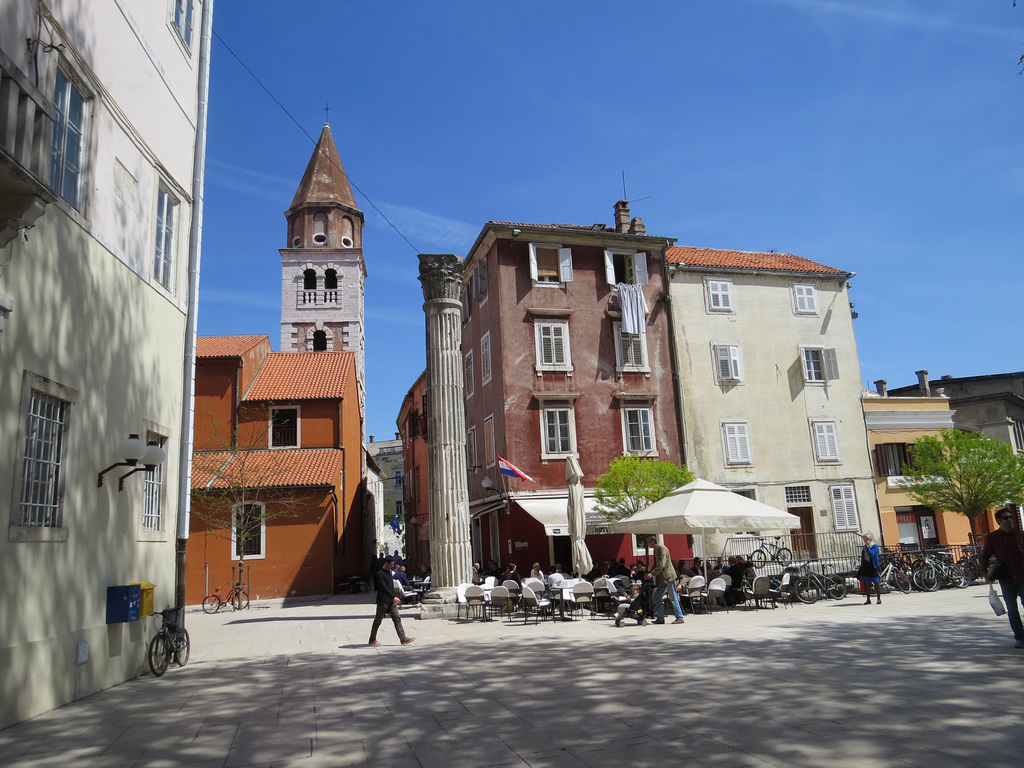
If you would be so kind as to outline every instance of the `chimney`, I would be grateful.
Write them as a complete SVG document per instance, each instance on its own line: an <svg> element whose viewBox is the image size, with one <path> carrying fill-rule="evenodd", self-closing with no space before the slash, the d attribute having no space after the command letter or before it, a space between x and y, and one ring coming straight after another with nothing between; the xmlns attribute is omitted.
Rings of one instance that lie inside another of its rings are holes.
<svg viewBox="0 0 1024 768"><path fill-rule="evenodd" d="M646 229L641 217L634 217L630 223L629 234L642 235L646 235Z"/></svg>
<svg viewBox="0 0 1024 768"><path fill-rule="evenodd" d="M926 370L920 370L915 372L918 377L918 382L919 390L923 396L930 397L931 395L930 387L928 379L929 372Z"/></svg>
<svg viewBox="0 0 1024 768"><path fill-rule="evenodd" d="M401 438L400 432L395 431L395 439L398 440Z"/></svg>
<svg viewBox="0 0 1024 768"><path fill-rule="evenodd" d="M628 201L621 200L616 202L614 207L615 225L615 231L618 233L628 233L630 222L630 214Z"/></svg>
<svg viewBox="0 0 1024 768"><path fill-rule="evenodd" d="M882 397L887 397L887 380L876 380L874 383L876 388L876 392Z"/></svg>
<svg viewBox="0 0 1024 768"><path fill-rule="evenodd" d="M369 437L369 443L371 443L375 442L373 433Z"/></svg>

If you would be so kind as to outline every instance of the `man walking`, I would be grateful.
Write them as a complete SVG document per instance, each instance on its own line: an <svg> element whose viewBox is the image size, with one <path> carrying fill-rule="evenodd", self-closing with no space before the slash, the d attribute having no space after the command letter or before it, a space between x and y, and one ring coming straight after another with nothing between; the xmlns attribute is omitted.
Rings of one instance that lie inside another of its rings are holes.
<svg viewBox="0 0 1024 768"><path fill-rule="evenodd" d="M996 512L995 517L1000 527L986 536L981 558L981 566L988 582L999 581L1006 606L1008 619L1015 638L1015 648L1024 650L1024 628L1017 602L1024 599L1024 533L1014 527L1015 514L1007 507ZM992 557L998 562L998 573L989 575L989 567Z"/></svg>
<svg viewBox="0 0 1024 768"><path fill-rule="evenodd" d="M406 637L399 612L400 598L395 594L392 567L394 563L393 557L387 555L382 562L379 570L375 571L373 576L376 593L376 613L372 626L370 638L368 645L376 648L381 645L376 639L378 631L385 615L390 614L402 646L413 642L414 638Z"/></svg>
<svg viewBox="0 0 1024 768"><path fill-rule="evenodd" d="M684 623L684 616L675 587L676 573L668 548L663 544L659 544L656 537L650 536L647 543L655 550L655 566L652 573L656 584L654 598L657 617L653 624L665 624L665 615L664 598L667 591L671 598L675 616L675 624Z"/></svg>

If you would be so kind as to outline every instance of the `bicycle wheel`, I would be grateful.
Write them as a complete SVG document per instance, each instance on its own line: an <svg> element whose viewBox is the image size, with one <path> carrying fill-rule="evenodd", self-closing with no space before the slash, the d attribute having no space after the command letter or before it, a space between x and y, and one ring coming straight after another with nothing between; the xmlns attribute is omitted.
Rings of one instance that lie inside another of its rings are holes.
<svg viewBox="0 0 1024 768"><path fill-rule="evenodd" d="M966 588L969 584L969 580L964 571L959 565L951 565L946 570L946 577L950 585L962 589Z"/></svg>
<svg viewBox="0 0 1024 768"><path fill-rule="evenodd" d="M171 653L171 649L168 638L165 632L162 631L153 637L149 645L148 652L148 662L151 670L154 676L159 677L165 673L169 664Z"/></svg>
<svg viewBox="0 0 1024 768"><path fill-rule="evenodd" d="M178 666L183 667L187 664L190 656L190 640L188 632L184 627L180 627L175 634L174 641L174 661Z"/></svg>
<svg viewBox="0 0 1024 768"><path fill-rule="evenodd" d="M219 609L222 603L218 595L214 594L210 594L204 598L202 605L204 612L210 614L216 613Z"/></svg>
<svg viewBox="0 0 1024 768"><path fill-rule="evenodd" d="M762 549L756 549L750 556L750 562L756 567L763 567L768 561L768 557L766 552Z"/></svg>
<svg viewBox="0 0 1024 768"><path fill-rule="evenodd" d="M240 595L239 602L239 608L243 610L249 608L250 603L250 599L249 595L247 591L242 591Z"/></svg>
<svg viewBox="0 0 1024 768"><path fill-rule="evenodd" d="M888 580L890 585L894 585L901 592L905 594L912 592L912 587L911 582L905 571L894 567L891 572Z"/></svg>
<svg viewBox="0 0 1024 768"><path fill-rule="evenodd" d="M936 591L939 587L939 579L935 567L930 565L926 565L915 571L912 577L915 585L920 591L926 591L931 592Z"/></svg>
<svg viewBox="0 0 1024 768"><path fill-rule="evenodd" d="M829 598L837 600L845 599L847 592L847 585L845 579L839 576L834 575L827 578L826 591Z"/></svg>
<svg viewBox="0 0 1024 768"><path fill-rule="evenodd" d="M810 577L804 576L798 579L794 585L794 592L798 600L803 603L811 604L817 601L820 596L820 591L817 585L811 581Z"/></svg>
<svg viewBox="0 0 1024 768"><path fill-rule="evenodd" d="M793 561L793 555L790 549L781 546L777 551L775 557L776 560L783 564L787 564Z"/></svg>

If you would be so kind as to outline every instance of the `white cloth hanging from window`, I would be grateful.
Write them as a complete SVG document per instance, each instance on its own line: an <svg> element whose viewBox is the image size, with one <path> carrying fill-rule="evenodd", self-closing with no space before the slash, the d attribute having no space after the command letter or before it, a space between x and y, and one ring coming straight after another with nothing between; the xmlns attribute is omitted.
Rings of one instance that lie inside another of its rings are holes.
<svg viewBox="0 0 1024 768"><path fill-rule="evenodd" d="M645 332L647 308L642 291L642 286L635 284L619 283L618 287L622 316L622 332L637 335Z"/></svg>

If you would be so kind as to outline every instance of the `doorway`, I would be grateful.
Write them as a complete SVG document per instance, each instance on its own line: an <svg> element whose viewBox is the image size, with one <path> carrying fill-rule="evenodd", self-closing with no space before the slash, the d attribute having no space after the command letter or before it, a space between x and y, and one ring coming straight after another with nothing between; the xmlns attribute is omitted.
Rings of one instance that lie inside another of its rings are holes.
<svg viewBox="0 0 1024 768"><path fill-rule="evenodd" d="M817 555L814 524L814 507L790 507L787 511L792 514L798 516L800 520L800 531L791 535L793 553L800 559L815 559Z"/></svg>

